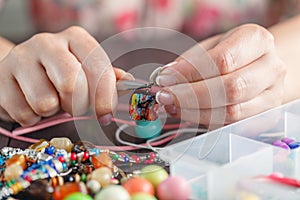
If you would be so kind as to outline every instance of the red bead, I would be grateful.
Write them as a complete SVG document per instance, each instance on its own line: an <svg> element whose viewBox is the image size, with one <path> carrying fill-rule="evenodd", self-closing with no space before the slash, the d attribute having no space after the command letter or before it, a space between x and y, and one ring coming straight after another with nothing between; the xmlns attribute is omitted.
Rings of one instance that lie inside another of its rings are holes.
<svg viewBox="0 0 300 200"><path fill-rule="evenodd" d="M140 158L137 156L131 156L132 159L134 159L135 163L139 163L140 162Z"/></svg>
<svg viewBox="0 0 300 200"><path fill-rule="evenodd" d="M143 164L144 163L145 164L149 164L149 161L148 160L144 160Z"/></svg>
<svg viewBox="0 0 300 200"><path fill-rule="evenodd" d="M154 159L156 156L157 155L153 152L150 152L149 155L150 159Z"/></svg>
<svg viewBox="0 0 300 200"><path fill-rule="evenodd" d="M65 162L65 158L63 156L59 156L58 159L61 163Z"/></svg>
<svg viewBox="0 0 300 200"><path fill-rule="evenodd" d="M78 160L77 159L77 154L74 152L72 152L70 156L70 159L74 161Z"/></svg>
<svg viewBox="0 0 300 200"><path fill-rule="evenodd" d="M80 182L81 183L68 182L70 183L65 183L64 185L56 187L56 188L52 195L53 195L53 199L58 200L62 200L69 195L73 193L78 192L85 194L88 192L86 187L84 183Z"/></svg>
<svg viewBox="0 0 300 200"><path fill-rule="evenodd" d="M32 178L31 180L30 176L25 176L25 178L24 179L29 182L31 183L32 182Z"/></svg>
<svg viewBox="0 0 300 200"><path fill-rule="evenodd" d="M151 195L154 195L155 191L155 190L151 182L150 182L146 179L139 177L133 177L135 178L131 178L122 185L128 192L130 195L134 195L136 193L143 193Z"/></svg>
<svg viewBox="0 0 300 200"><path fill-rule="evenodd" d="M84 162L89 159L89 154L86 150L86 153L85 151L82 158L82 162Z"/></svg>
<svg viewBox="0 0 300 200"><path fill-rule="evenodd" d="M148 160L148 164L150 164L154 163L154 159L151 158Z"/></svg>

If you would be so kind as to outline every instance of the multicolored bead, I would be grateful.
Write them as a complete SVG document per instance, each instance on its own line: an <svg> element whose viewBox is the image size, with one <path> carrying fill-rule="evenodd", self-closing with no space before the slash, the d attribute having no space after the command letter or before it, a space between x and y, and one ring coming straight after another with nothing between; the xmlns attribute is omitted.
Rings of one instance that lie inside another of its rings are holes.
<svg viewBox="0 0 300 200"><path fill-rule="evenodd" d="M151 88L147 88L145 89L139 89L135 90L130 99L129 105L130 105L129 113L132 119L136 121L139 120L153 121L157 119L158 114L157 114L159 106L155 99L155 93L151 92Z"/></svg>

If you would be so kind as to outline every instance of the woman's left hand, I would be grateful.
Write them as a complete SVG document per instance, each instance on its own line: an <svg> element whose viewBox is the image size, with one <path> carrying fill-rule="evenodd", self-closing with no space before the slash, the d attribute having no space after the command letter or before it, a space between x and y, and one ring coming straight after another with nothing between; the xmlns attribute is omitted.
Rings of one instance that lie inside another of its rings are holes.
<svg viewBox="0 0 300 200"><path fill-rule="evenodd" d="M284 82L286 71L285 66L276 53L273 36L269 31L260 26L252 24L247 24L235 28L224 34L209 38L201 42L183 54L174 62L167 65L162 69L157 77L156 82L164 88L157 94L157 100L160 104L164 105L167 112L172 115L185 120L206 125L215 124L227 124L235 122L256 114L281 104L284 96Z"/></svg>

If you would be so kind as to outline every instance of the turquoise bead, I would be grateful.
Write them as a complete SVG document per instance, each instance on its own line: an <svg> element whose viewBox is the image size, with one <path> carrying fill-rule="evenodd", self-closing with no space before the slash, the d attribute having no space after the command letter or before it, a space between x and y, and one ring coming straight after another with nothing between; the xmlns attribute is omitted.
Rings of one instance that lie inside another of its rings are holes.
<svg viewBox="0 0 300 200"><path fill-rule="evenodd" d="M160 119L159 118L154 121L152 121L140 120L136 121L135 131L137 136L138 136L141 138L148 139L157 137L161 133L162 129L162 124Z"/></svg>
<svg viewBox="0 0 300 200"><path fill-rule="evenodd" d="M3 158L4 157L0 156L0 166L4 164L5 163Z"/></svg>
<svg viewBox="0 0 300 200"><path fill-rule="evenodd" d="M74 192L76 193L73 193L64 198L64 200L92 200L94 199L90 196L85 194L83 194L79 192Z"/></svg>

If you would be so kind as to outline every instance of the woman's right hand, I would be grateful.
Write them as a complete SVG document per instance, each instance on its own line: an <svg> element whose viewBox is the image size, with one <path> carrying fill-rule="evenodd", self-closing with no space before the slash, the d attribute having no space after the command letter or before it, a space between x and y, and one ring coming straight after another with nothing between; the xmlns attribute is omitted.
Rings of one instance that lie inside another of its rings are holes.
<svg viewBox="0 0 300 200"><path fill-rule="evenodd" d="M47 117L56 113L61 109L73 115L80 115L85 113L91 105L100 122L105 125L111 121L113 111L116 106L117 98L115 86L116 78L120 78L128 75L122 70L118 69L114 69L111 65L108 57L97 41L86 31L82 28L78 27L71 27L57 34L45 33L37 34L28 40L14 47L0 62L0 118L4 120L12 120L17 122L24 126L34 125L43 117ZM92 57L86 59L92 52Z"/></svg>

